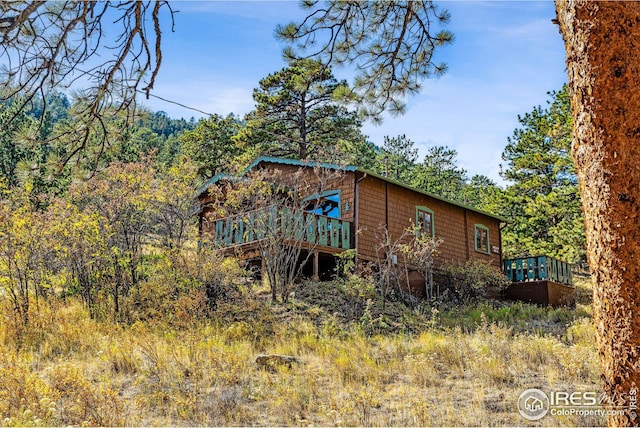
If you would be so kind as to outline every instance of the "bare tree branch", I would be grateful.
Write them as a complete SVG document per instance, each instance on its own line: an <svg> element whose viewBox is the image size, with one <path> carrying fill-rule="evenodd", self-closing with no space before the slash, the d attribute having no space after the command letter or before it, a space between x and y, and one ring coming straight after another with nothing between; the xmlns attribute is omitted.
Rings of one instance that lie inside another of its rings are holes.
<svg viewBox="0 0 640 428"><path fill-rule="evenodd" d="M50 2L19 0L0 3L0 100L19 99L22 104L18 114L30 104L36 94L43 94L51 89L70 89L81 86L86 88L75 93L79 107L75 113L76 131L80 145L69 151L75 154L86 150L90 132L96 129L104 131L103 142L108 138L103 120L124 110L130 119L135 109L137 92L142 91L148 96L155 83L162 60L161 45L163 10L167 9L172 20L173 11L165 0L102 2L88 1L66 1ZM106 26L114 36L107 37Z"/></svg>

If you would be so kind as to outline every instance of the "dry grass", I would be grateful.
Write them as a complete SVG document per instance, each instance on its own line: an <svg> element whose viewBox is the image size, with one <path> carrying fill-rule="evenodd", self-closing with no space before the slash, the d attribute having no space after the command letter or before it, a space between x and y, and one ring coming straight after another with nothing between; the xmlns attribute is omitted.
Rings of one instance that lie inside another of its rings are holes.
<svg viewBox="0 0 640 428"><path fill-rule="evenodd" d="M518 304L484 304L453 309L408 309L397 303L382 307L366 293L355 293L345 284L304 284L286 306L268 303L268 289L253 289L219 304L216 312L210 319L190 319L185 328L165 323L162 319L119 325L91 320L79 302L68 300L41 307L37 331L17 345L9 322L0 326L0 419L3 425L136 425L155 426L178 425L333 425L360 426L495 425L532 425L520 416L515 405L519 394L527 388L598 391L597 361L587 300L579 303L576 309L550 309ZM296 355L303 363L270 371L256 367L254 357L264 352ZM539 425L605 425L602 418L548 416ZM589 293L586 284L580 284L582 294Z"/></svg>

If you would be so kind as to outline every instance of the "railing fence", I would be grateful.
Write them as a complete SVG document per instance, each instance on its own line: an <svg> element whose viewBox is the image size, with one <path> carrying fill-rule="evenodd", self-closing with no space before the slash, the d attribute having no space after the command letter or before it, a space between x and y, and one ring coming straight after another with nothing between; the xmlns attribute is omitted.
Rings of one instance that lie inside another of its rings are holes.
<svg viewBox="0 0 640 428"><path fill-rule="evenodd" d="M510 259L504 260L504 271L507 278L514 282L528 282L533 281L548 280L568 285L572 285L571 265L567 263L550 257L542 256L532 257Z"/></svg>
<svg viewBox="0 0 640 428"><path fill-rule="evenodd" d="M267 238L279 237L340 249L351 249L351 223L341 219L327 217L313 213L280 206L272 206L265 208L251 211L213 221L213 237L215 244L224 247L251 243Z"/></svg>

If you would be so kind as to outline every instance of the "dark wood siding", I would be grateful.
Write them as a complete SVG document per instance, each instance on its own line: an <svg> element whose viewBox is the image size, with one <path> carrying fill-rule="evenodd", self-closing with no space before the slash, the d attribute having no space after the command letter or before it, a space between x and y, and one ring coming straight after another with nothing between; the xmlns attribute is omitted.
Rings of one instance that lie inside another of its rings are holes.
<svg viewBox="0 0 640 428"><path fill-rule="evenodd" d="M461 264L470 259L485 260L500 268L500 220L451 203L446 202L360 172L347 171L340 174L330 174L330 180L323 186L323 191L334 190L341 190L341 218L353 223L353 232L358 232L355 238L359 260L376 260L376 250L384 227L387 223L392 239L396 239L415 222L417 206L424 206L433 212L433 224L436 238L442 239L436 263L441 265L445 263ZM316 175L312 168L295 165L272 163L265 163L258 166L273 172L272 176L284 184L295 179L295 174L302 169L308 182L313 182ZM474 228L477 223L485 226L489 232L489 254L476 251L474 244ZM205 206L200 215L214 217L214 213ZM200 200L204 205L211 197L202 195ZM207 232L206 224L203 224L203 233ZM359 189L356 196L355 188Z"/></svg>
<svg viewBox="0 0 640 428"><path fill-rule="evenodd" d="M435 237L443 239L436 262L439 264L448 263L460 264L471 258L487 261L500 268L500 221L492 217L422 194L375 177L368 176L359 181L358 188L358 255L365 260L374 260L376 256L377 236L381 235L381 229L387 222L392 239L396 239L415 222L416 206L425 206L434 212L434 221ZM474 227L477 223L489 228L489 246L490 254L484 254L475 250L474 241ZM498 251L494 252L492 247L497 247Z"/></svg>
<svg viewBox="0 0 640 428"><path fill-rule="evenodd" d="M318 176L312 168L293 165L281 164L270 164L268 163L260 167L267 170L267 178L271 177L276 178L278 182L285 185L289 184L293 186L293 182L296 178L296 173L301 169L303 169L307 183L321 187L323 191L338 190L341 192L341 218L348 221L353 221L355 213L354 196L354 178L355 173L350 171L342 172L329 171L321 180L328 180L320 186ZM207 207L208 203L213 202L214 197L206 192L199 198L202 208L201 217L214 219L216 216L212 209ZM202 229L202 233L212 233L211 226L212 222L201 221ZM349 208L348 212L346 209L347 205Z"/></svg>
<svg viewBox="0 0 640 428"><path fill-rule="evenodd" d="M566 305L573 305L575 302L575 289L569 285L558 283L553 281L541 280L543 281L522 282L512 283L505 291L505 296L507 299L516 300L543 305L561 306Z"/></svg>
<svg viewBox="0 0 640 428"><path fill-rule="evenodd" d="M339 190L341 193L341 205L340 209L341 213L341 218L348 221L353 221L355 211L354 202L354 178L355 173L350 171L343 171L337 172L334 170L328 171L325 176L322 176L322 180L326 180L326 183L319 184L318 174L315 173L313 168L309 167L302 167L294 165L278 164L266 164L262 167L269 171L273 171L273 176L281 176L284 180L284 184L296 185L296 183L287 183L286 180L293 180L299 170L303 169L307 182L313 186L321 187L322 191ZM348 203L349 211L345 210Z"/></svg>

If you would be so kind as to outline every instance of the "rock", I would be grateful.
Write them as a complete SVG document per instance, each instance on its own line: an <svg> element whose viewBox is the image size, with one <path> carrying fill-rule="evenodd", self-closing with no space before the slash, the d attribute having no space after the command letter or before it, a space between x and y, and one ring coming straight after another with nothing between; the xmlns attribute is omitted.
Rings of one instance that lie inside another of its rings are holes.
<svg viewBox="0 0 640 428"><path fill-rule="evenodd" d="M278 366L286 366L291 368L293 364L300 364L300 360L293 356L274 354L261 354L256 357L255 362L258 367L266 369L273 370Z"/></svg>

